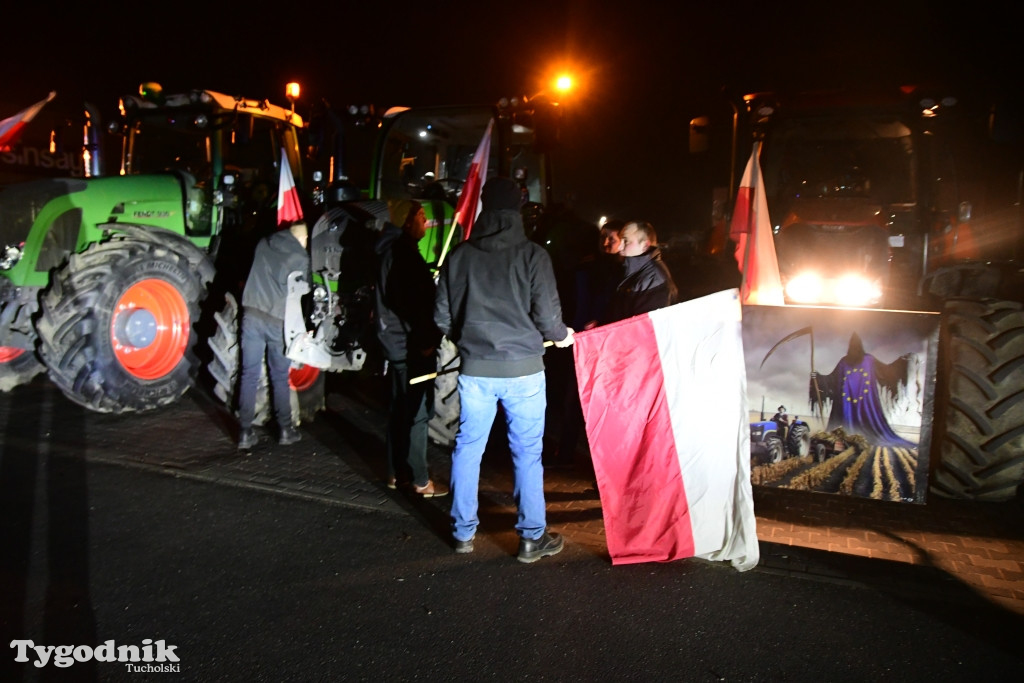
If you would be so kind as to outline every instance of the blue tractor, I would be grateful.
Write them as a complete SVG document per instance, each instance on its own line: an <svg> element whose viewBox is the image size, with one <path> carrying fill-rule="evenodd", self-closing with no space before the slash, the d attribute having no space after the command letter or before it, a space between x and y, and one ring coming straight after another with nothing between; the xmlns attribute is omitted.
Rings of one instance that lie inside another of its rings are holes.
<svg viewBox="0 0 1024 683"><path fill-rule="evenodd" d="M750 424L751 458L753 462L775 464L789 457L802 457L809 454L811 442L809 426L797 416L789 419L784 406L780 406L778 411L771 420L765 420L762 411L761 420Z"/></svg>

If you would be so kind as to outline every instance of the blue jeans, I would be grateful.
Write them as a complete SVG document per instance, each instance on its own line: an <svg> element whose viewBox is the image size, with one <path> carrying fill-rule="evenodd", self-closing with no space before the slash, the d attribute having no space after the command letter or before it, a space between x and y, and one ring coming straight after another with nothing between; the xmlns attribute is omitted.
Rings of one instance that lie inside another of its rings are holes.
<svg viewBox="0 0 1024 683"><path fill-rule="evenodd" d="M546 380L543 371L529 376L510 378L495 378L460 375L458 381L460 404L460 423L453 455L451 483L453 496L452 509L453 535L456 540L465 541L473 538L478 524L478 492L480 465L499 403L505 411L509 443L515 474L514 495L518 510L518 518L515 527L520 537L536 541L542 536L546 527L546 516L543 480L542 454L546 400Z"/></svg>
<svg viewBox="0 0 1024 683"><path fill-rule="evenodd" d="M241 325L241 375L239 391L239 420L241 429L250 429L254 418L256 395L265 357L267 364L274 409L280 430L293 427L290 399L289 373L291 362L285 355L284 321L272 321L264 316L243 314Z"/></svg>

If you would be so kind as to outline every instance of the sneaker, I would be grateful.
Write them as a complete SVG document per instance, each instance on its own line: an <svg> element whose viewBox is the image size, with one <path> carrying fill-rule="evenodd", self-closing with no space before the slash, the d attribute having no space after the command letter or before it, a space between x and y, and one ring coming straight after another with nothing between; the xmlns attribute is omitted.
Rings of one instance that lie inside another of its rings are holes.
<svg viewBox="0 0 1024 683"><path fill-rule="evenodd" d="M517 557L518 561L525 563L532 563L544 557L554 555L560 552L564 547L564 539L559 533L551 533L546 532L538 539L534 540L523 538L520 539L519 549Z"/></svg>
<svg viewBox="0 0 1024 683"><path fill-rule="evenodd" d="M393 490L397 490L397 479L394 477L389 477L386 483L387 488Z"/></svg>
<svg viewBox="0 0 1024 683"><path fill-rule="evenodd" d="M240 450L250 450L257 444L258 440L254 432L251 428L240 430L240 432L237 447Z"/></svg>
<svg viewBox="0 0 1024 683"><path fill-rule="evenodd" d="M449 488L441 484L436 483L432 480L428 480L427 484L423 486L414 485L414 491L425 498L440 497L446 496L449 492Z"/></svg>
<svg viewBox="0 0 1024 683"><path fill-rule="evenodd" d="M302 437L300 432L295 427L290 427L282 429L279 440L279 445L289 445L300 441Z"/></svg>
<svg viewBox="0 0 1024 683"><path fill-rule="evenodd" d="M455 540L454 545L454 549L457 554L465 554L472 553L474 549L474 537L464 541Z"/></svg>

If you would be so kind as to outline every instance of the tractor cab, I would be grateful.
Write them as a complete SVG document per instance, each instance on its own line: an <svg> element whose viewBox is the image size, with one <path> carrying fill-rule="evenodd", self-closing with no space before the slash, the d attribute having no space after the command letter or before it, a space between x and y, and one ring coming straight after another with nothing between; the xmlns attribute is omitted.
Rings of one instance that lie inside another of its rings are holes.
<svg viewBox="0 0 1024 683"><path fill-rule="evenodd" d="M487 161L487 178L502 175L515 178L521 187L524 206L541 206L548 201L547 156L539 147L532 118L517 110L510 103L497 106L458 106L411 108L395 107L384 114L372 178L371 197L379 200L414 199L422 203L428 219L428 232L420 243L421 252L429 265L436 266L450 236L455 208L467 182L475 154L490 126L491 135ZM450 237L449 248L461 239L461 234Z"/></svg>
<svg viewBox="0 0 1024 683"><path fill-rule="evenodd" d="M302 169L298 150L297 131L303 127L302 118L285 108L262 101L233 97L206 90L196 90L180 94L165 94L157 83L144 83L138 93L121 99L123 125L110 127L124 134L121 175L173 174L180 181L185 205L185 228L187 234L199 237L217 234L225 228L237 228L242 232L264 235L276 228L276 205L282 150L286 155L297 184L302 184Z"/></svg>

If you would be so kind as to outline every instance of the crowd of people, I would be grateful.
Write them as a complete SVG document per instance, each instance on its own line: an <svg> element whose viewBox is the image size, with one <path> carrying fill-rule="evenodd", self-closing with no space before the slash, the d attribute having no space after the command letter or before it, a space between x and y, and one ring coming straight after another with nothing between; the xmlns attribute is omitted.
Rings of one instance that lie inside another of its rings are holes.
<svg viewBox="0 0 1024 683"><path fill-rule="evenodd" d="M427 230L423 206L410 199L390 202L388 224L377 239L376 332L386 363L390 389L386 443L388 488L407 487L422 498L451 495L452 543L456 553L471 553L478 524L478 489L481 461L499 405L505 417L514 473L514 497L519 511L515 525L520 541L517 559L527 564L562 551L564 538L547 528L543 468L571 463L584 424L571 363L574 332L620 321L678 302L680 293L662 257L654 227L643 220L609 221L598 229L596 248L573 265L571 284L557 278L551 257L541 245L529 239L523 226L521 189L514 180L497 176L485 183L481 195L482 210L469 237L452 250L435 279L416 246ZM243 299L239 450L251 449L256 441L252 430L253 404L260 367L266 356L282 445L299 440L288 404L287 363L283 347L283 309L288 273L309 268L304 223L270 236L260 243ZM442 335L456 345L460 356L458 387L461 408L452 461L450 486L431 477L427 460L427 428L433 405L433 382L409 382L412 378L433 372ZM545 430L551 389L555 392L552 406L565 411L556 420L561 432L556 445L545 450Z"/></svg>

